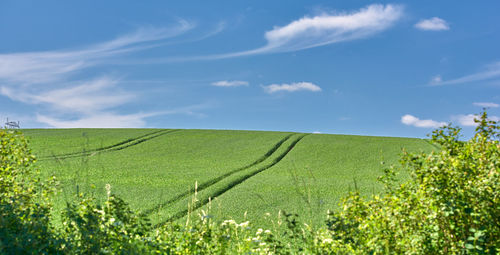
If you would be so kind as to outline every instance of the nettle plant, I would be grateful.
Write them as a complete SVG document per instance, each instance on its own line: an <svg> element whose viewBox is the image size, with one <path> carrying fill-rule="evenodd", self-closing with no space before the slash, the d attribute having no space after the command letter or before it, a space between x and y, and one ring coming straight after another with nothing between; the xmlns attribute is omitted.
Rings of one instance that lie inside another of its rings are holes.
<svg viewBox="0 0 500 255"><path fill-rule="evenodd" d="M468 141L460 141L460 129L449 125L433 132L431 141L439 146L439 150L429 154L423 153L416 154L404 152L398 172L409 171L411 180L403 183L397 182L397 170L393 167L385 169L385 174L381 179L385 187L383 193L366 201L357 193L352 193L342 201L342 210L331 214L327 223L332 234L332 245L341 250L356 253L455 254L500 254L500 160L499 127L497 122L488 119L485 111L476 120L477 126L474 136Z"/></svg>

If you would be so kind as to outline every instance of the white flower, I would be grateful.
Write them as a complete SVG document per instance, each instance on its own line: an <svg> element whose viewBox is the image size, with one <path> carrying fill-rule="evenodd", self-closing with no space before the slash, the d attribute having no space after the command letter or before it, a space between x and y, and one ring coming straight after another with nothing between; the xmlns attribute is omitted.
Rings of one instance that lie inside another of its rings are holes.
<svg viewBox="0 0 500 255"><path fill-rule="evenodd" d="M237 225L235 221L233 220L225 220L222 224L222 226L229 225L227 224L232 225Z"/></svg>
<svg viewBox="0 0 500 255"><path fill-rule="evenodd" d="M334 240L330 238L326 238L321 242L324 244L328 243L332 243L333 241Z"/></svg>
<svg viewBox="0 0 500 255"><path fill-rule="evenodd" d="M243 222L238 225L238 226L244 228L242 227L247 227L249 225L249 221L245 221L247 222Z"/></svg>

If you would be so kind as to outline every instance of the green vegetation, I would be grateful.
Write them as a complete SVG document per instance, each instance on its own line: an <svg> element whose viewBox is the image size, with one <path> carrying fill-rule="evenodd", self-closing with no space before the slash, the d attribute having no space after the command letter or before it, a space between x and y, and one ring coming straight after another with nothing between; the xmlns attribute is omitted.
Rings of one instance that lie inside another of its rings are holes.
<svg viewBox="0 0 500 255"><path fill-rule="evenodd" d="M234 218L240 221L244 220L243 216L246 212L247 218L259 225L266 225L270 221L262 216L269 212L274 218L281 211L298 213L309 224L317 226L324 223L326 212L337 208L341 198L351 191L357 190L365 196L380 193L382 186L377 181L377 177L382 174L382 160L387 164L395 164L400 156L402 148L416 152L422 150L430 152L434 148L426 141L419 139L334 135L315 134L306 136L275 166L249 179L242 185L237 186L221 196L215 204L213 212L219 218ZM246 201L238 204L237 201ZM217 207L223 208L217 211Z"/></svg>
<svg viewBox="0 0 500 255"><path fill-rule="evenodd" d="M271 174L270 170L282 163L308 136L301 134L276 134L280 139L260 158L248 161L248 165L225 172L222 177L200 182L200 193L195 192L186 221L182 223L171 221L153 226L146 217L131 210L126 202L111 192L113 186L107 185L101 201L96 194L79 192L62 211L60 228L52 225L54 212L50 202L55 190L54 177L43 178L34 166L34 159L23 136L17 132L0 129L0 253L4 254L106 254L140 254L151 253L174 254L225 254L242 253L269 254L378 254L382 253L409 254L496 254L500 252L500 161L499 126L484 113L479 121L475 136L469 141L459 141L459 128L446 127L433 133L432 142L439 145L440 151L412 153L405 152L399 167L385 167L381 181L383 186L379 194L362 196L357 180L352 192L342 200L339 208L328 213L326 225L316 227L302 222L302 217L284 212L272 220L272 227L266 230L258 228L247 221L242 223L214 218L204 198L210 194L220 195L221 199L256 177ZM120 150L98 151L95 155L110 155ZM309 196L298 191L298 196L306 202ZM292 173L292 180L302 180L298 175ZM83 154L82 158L91 158L95 156ZM368 157L367 152L359 152ZM170 132L176 135L182 132Z"/></svg>
<svg viewBox="0 0 500 255"><path fill-rule="evenodd" d="M56 155L78 154L84 151L94 151L98 149L122 144L156 134L159 130L149 129L30 129L22 131L26 136L30 138L30 146L35 149L35 153L39 159L50 157Z"/></svg>
<svg viewBox="0 0 500 255"><path fill-rule="evenodd" d="M250 220L264 226L271 226L271 222L263 217L267 212L276 217L280 210L295 212L308 218L310 224L322 226L327 210L336 208L341 197L356 185L364 195L379 192L381 187L376 181L382 170L381 160L395 164L403 147L411 151L430 151L433 147L427 142L420 139L311 134L275 132L197 130L138 130L134 129L118 130L89 129L71 130L29 130L26 134L32 142L34 153L43 154L51 150L48 146L53 146L59 152L40 158L38 164L44 173L57 176L63 190L55 201L56 211L61 212L78 192L92 194L101 202L105 197L104 185L110 184L116 194L125 199L134 209L151 218L154 224L162 224L168 221L180 219L184 221L188 211L205 208L212 199L212 216L222 219ZM197 202L189 209L195 189L197 183ZM55 141L63 138L64 142L57 146ZM80 151L75 150L77 146L83 147Z"/></svg>

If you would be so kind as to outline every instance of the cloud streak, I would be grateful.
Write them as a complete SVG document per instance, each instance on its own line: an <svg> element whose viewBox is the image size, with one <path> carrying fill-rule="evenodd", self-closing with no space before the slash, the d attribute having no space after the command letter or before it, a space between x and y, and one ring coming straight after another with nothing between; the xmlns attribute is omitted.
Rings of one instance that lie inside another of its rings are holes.
<svg viewBox="0 0 500 255"><path fill-rule="evenodd" d="M476 102L472 104L475 106L477 106L485 108L496 108L500 107L500 105L496 103L488 102Z"/></svg>
<svg viewBox="0 0 500 255"><path fill-rule="evenodd" d="M195 112L195 110L207 107L205 105L195 105L191 106L164 111L145 113L121 114L110 112L102 112L90 113L76 119L63 119L42 114L37 114L36 119L38 122L43 123L56 128L122 128L143 127L146 123L145 119L151 117L163 115L185 114L190 115L201 115Z"/></svg>
<svg viewBox="0 0 500 255"><path fill-rule="evenodd" d="M223 80L224 81L219 81L211 83L212 86L223 87L234 87L243 86L247 86L250 84L246 81L242 81L234 80L233 81Z"/></svg>
<svg viewBox="0 0 500 255"><path fill-rule="evenodd" d="M231 58L245 56L273 53L297 51L342 42L365 38L376 34L386 30L395 24L404 14L404 8L400 5L387 4L389 5L373 4L353 12L327 13L311 17L307 16L291 22L285 26L277 27L265 32L264 36L266 43L264 46L250 50L230 53L201 56L171 58L151 60L150 63L176 62L188 61L209 60Z"/></svg>
<svg viewBox="0 0 500 255"><path fill-rule="evenodd" d="M401 117L401 122L406 125L413 126L421 128L437 128L443 126L447 125L446 124L445 122L441 122L435 121L430 119L422 120L412 115L407 114Z"/></svg>
<svg viewBox="0 0 500 255"><path fill-rule="evenodd" d="M36 120L52 127L141 127L145 125L145 118L159 115L172 114L197 114L188 108L160 112L123 114L117 113L114 109L132 101L137 97L133 94L119 89L120 80L106 75L96 78L76 82L72 80L78 72L97 65L105 64L111 59L126 54L162 45L160 41L180 35L194 28L194 24L183 20L179 20L175 26L168 28L142 27L132 33L121 36L109 41L75 49L57 50L38 52L31 52L0 54L0 94L13 100L27 104L41 106L36 108L43 113L36 113ZM214 33L217 33L225 27L222 23Z"/></svg>
<svg viewBox="0 0 500 255"><path fill-rule="evenodd" d="M422 20L415 24L415 28L426 31L439 31L448 30L450 29L449 25L446 21L442 19L437 17L432 17L434 18L426 19Z"/></svg>
<svg viewBox="0 0 500 255"><path fill-rule="evenodd" d="M113 90L118 81L107 77L102 77L95 80L84 82L76 86L39 92L33 91L28 92L24 89L16 90L12 88L4 87L0 87L0 94L8 97L16 101L30 104L47 105L53 110L60 112L73 112L86 114L114 107L131 101L134 97L132 94Z"/></svg>
<svg viewBox="0 0 500 255"><path fill-rule="evenodd" d="M493 79L500 78L500 62L496 62L486 66L483 70L472 74L463 76L455 79L447 80L442 80L438 82L431 83L430 85L435 86L452 85L456 84L460 84L476 82L485 81Z"/></svg>
<svg viewBox="0 0 500 255"><path fill-rule="evenodd" d="M322 90L319 86L309 82L297 82L299 83L283 84L272 84L267 86L263 86L264 91L270 94L280 92L287 92L306 91L319 92Z"/></svg>
<svg viewBox="0 0 500 255"><path fill-rule="evenodd" d="M33 84L53 82L60 80L79 70L93 66L103 62L103 60L123 54L154 46L143 44L172 37L177 36L193 28L194 25L184 20L180 20L178 25L170 29L147 27L141 28L134 32L117 38L113 40L106 42L79 49L69 50L61 50L38 52L15 53L7 54L0 54L0 81L9 83L26 84Z"/></svg>

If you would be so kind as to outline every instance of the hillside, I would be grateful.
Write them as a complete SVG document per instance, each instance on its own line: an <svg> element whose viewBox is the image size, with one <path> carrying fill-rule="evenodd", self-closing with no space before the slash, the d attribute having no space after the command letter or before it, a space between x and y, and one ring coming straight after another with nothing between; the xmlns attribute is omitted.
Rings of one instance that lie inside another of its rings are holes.
<svg viewBox="0 0 500 255"><path fill-rule="evenodd" d="M38 156L38 165L44 174L55 174L61 182L62 191L54 202L60 211L77 191L93 194L98 197L104 197L106 184L110 184L113 192L124 198L133 208L150 217L156 225L169 220L181 219L187 214L188 204L192 201L196 182L198 202L193 207L205 209L211 197L211 215L217 218L235 218L241 220L245 215L254 222L261 224L271 224L263 217L267 213L276 216L279 210L298 213L314 224L322 223L326 210L336 208L340 197L344 196L348 191L357 188L364 194L377 193L380 187L375 179L381 174L382 160L387 165L397 162L402 148L412 151L424 150L429 152L433 147L423 139L297 133L285 132L207 130L133 129L33 129L23 131L29 139L34 154Z"/></svg>

